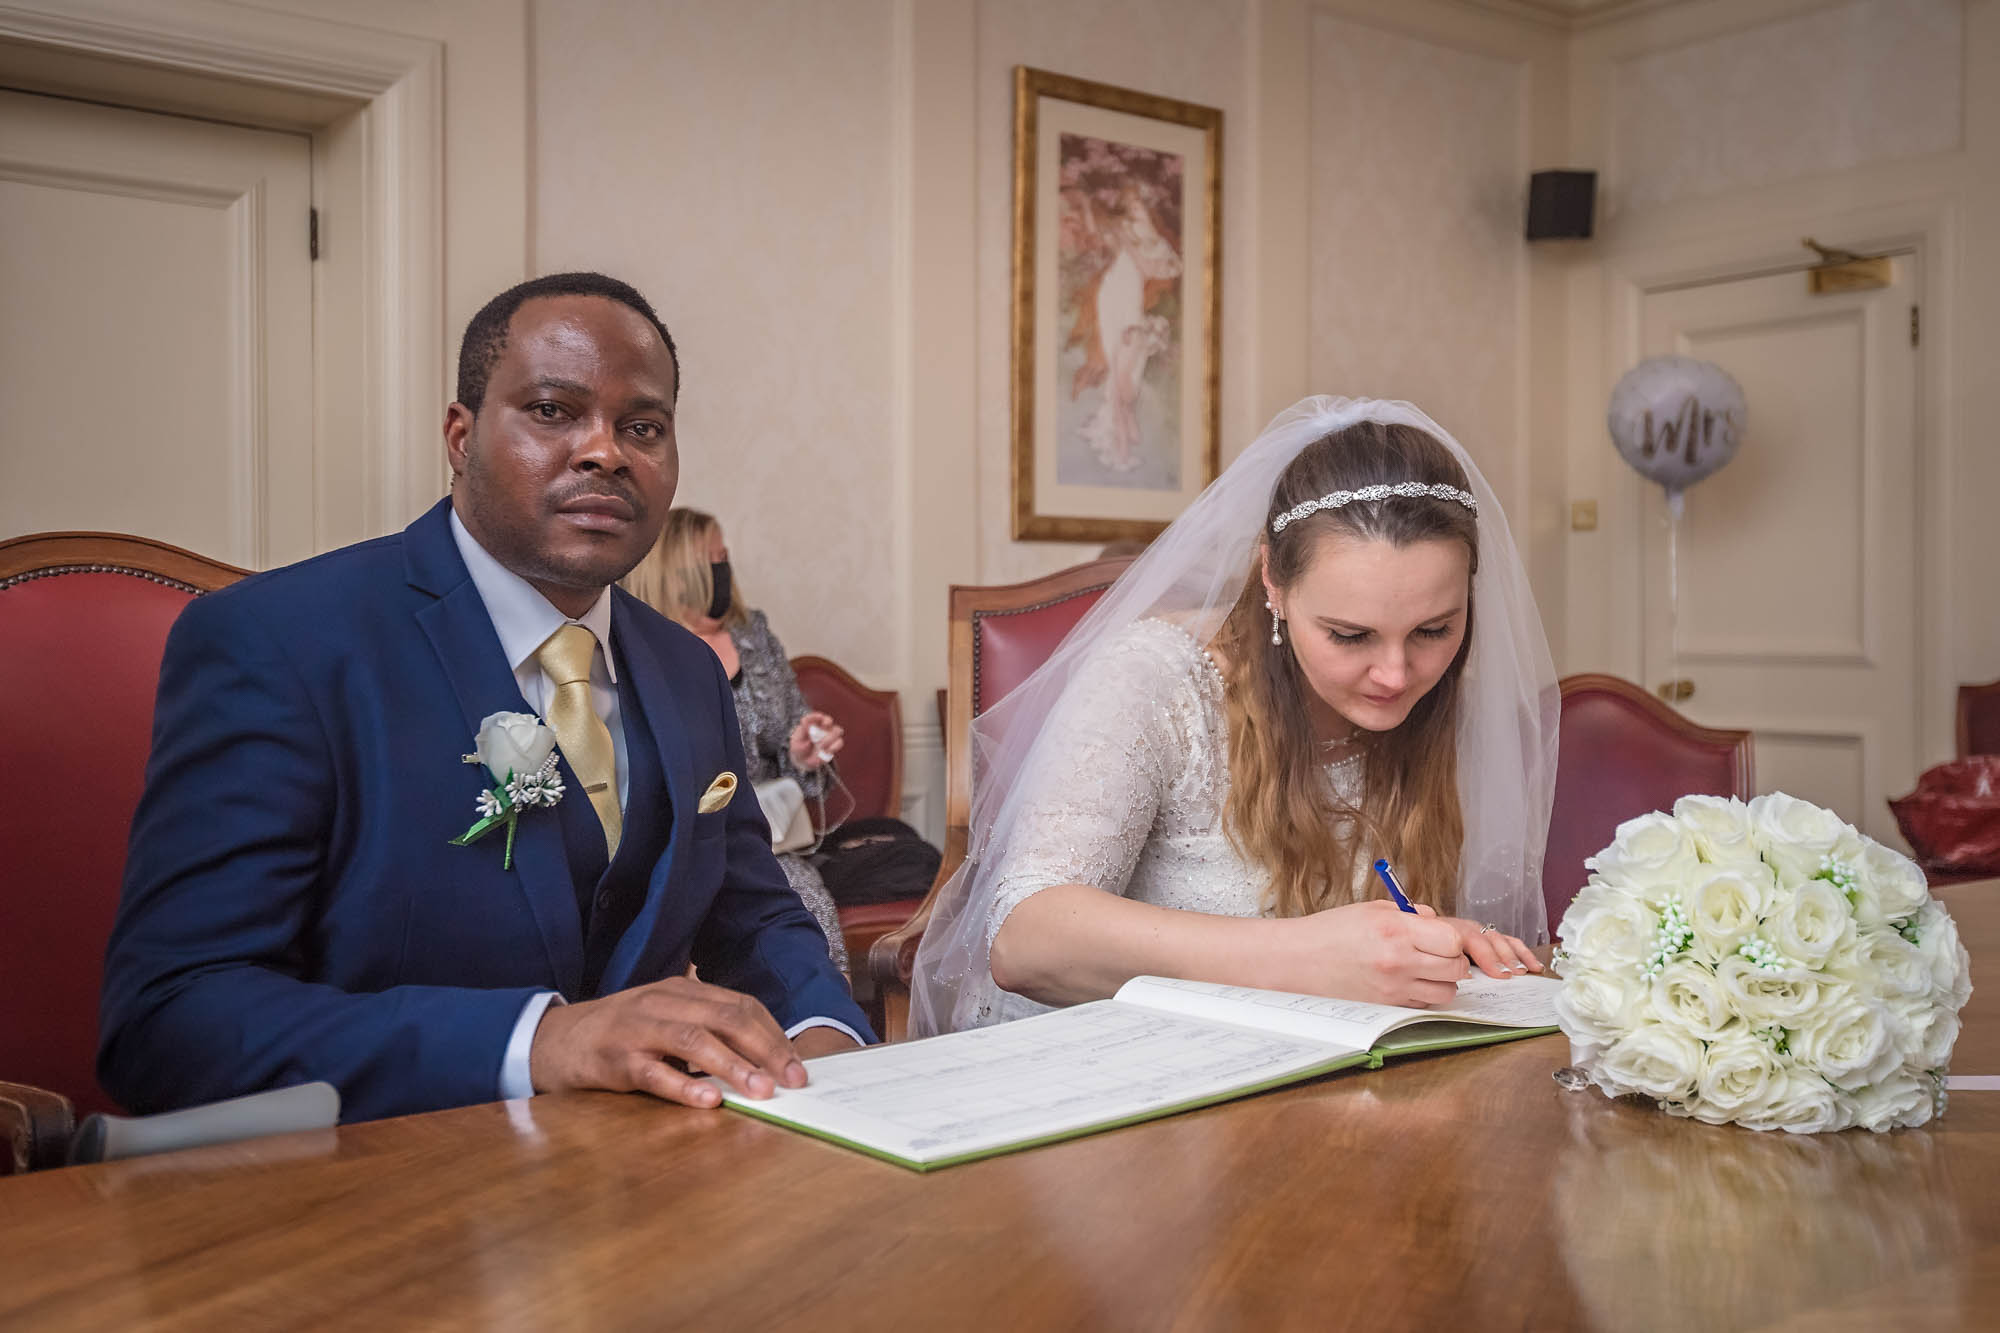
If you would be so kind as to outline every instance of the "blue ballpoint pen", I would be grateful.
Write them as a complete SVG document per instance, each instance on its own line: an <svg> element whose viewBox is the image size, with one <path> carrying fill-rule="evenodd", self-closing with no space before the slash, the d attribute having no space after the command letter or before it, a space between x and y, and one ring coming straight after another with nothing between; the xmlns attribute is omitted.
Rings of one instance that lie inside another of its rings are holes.
<svg viewBox="0 0 2000 1333"><path fill-rule="evenodd" d="M1414 914L1416 910L1395 876L1394 872L1387 859L1378 859L1374 864L1375 871L1385 885L1389 893L1401 911Z"/></svg>

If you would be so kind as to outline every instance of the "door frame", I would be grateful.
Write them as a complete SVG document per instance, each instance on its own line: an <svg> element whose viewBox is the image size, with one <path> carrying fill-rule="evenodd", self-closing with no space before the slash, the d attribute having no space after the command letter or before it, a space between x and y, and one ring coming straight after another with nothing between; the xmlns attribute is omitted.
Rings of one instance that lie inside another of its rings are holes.
<svg viewBox="0 0 2000 1333"><path fill-rule="evenodd" d="M118 3L52 10L0 2L0 43L18 63L48 55L62 80L14 79L16 86L147 110L202 116L260 128L303 130L312 138L315 206L327 187L351 196L362 221L333 264L315 265L314 416L315 504L315 550L398 529L441 494L448 479L437 441L445 403L439 371L445 364L442 41L267 10L222 12L198 3ZM359 332L328 337L330 317Z"/></svg>
<svg viewBox="0 0 2000 1333"><path fill-rule="evenodd" d="M1656 240L1603 256L1599 364L1582 382L1593 386L1597 403L1607 403L1617 380L1640 356L1642 311L1649 294L1806 268L1798 238L1808 236L1862 253L1909 252L1918 262L1917 300L1921 311L1921 337L1915 370L1916 558L1918 577L1916 680L1920 753L1946 759L1953 746L1951 706L1955 693L1950 634L1958 601L1957 580L1950 565L1954 442L1961 438L1951 395L1953 304L1961 223L1955 198L1941 194L1856 209L1799 207L1729 231L1688 239ZM1599 413L1584 448L1602 448L1599 470L1604 528L1624 536L1604 557L1613 572L1597 609L1619 672L1644 684L1644 608L1622 591L1645 586L1640 532L1647 482L1622 464L1612 467Z"/></svg>

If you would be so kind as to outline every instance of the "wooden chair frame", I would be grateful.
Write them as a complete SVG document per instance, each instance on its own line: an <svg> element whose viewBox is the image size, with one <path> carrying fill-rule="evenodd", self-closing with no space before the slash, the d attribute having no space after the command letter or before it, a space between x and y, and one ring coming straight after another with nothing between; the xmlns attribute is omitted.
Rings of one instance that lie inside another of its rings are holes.
<svg viewBox="0 0 2000 1333"><path fill-rule="evenodd" d="M0 590L34 579L81 572L102 572L132 575L195 594L216 591L253 572L148 538L105 532L51 532L25 535L0 542Z"/></svg>
<svg viewBox="0 0 2000 1333"><path fill-rule="evenodd" d="M227 586L251 572L150 538L103 532L54 532L25 535L0 542L0 592L35 580L75 573L115 573L141 578L197 596ZM59 1093L22 1084L0 1083L0 1174L62 1164L74 1126L73 1106Z"/></svg>
<svg viewBox="0 0 2000 1333"><path fill-rule="evenodd" d="M968 844L971 794L971 722L992 701L980 698L979 650L982 621L987 617L1023 613L1109 586L1132 563L1130 558L1110 558L1075 566L1034 580L1008 585L953 585L950 596L949 673L944 708L947 781L946 800L947 829L940 871L929 892L904 924L875 941L856 977L865 974L869 993L881 998L882 1036L889 1041L907 1036L909 989L916 951L942 889L965 859Z"/></svg>

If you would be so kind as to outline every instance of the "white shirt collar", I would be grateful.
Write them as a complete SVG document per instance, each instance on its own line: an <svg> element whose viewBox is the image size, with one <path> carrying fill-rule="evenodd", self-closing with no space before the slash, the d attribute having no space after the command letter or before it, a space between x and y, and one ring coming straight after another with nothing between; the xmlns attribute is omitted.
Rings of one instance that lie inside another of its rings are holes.
<svg viewBox="0 0 2000 1333"><path fill-rule="evenodd" d="M473 538L453 509L449 517L451 535L486 608L511 669L517 672L532 660L537 649L562 625L570 620L523 578L503 566ZM574 621L589 629L599 644L605 669L612 684L616 684L615 659L611 649L611 593L607 586L585 614Z"/></svg>

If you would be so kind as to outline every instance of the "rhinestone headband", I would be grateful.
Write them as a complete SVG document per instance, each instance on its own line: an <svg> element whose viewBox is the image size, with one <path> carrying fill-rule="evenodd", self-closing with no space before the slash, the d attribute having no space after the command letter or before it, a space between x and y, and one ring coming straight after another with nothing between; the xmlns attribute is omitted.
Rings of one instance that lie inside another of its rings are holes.
<svg viewBox="0 0 2000 1333"><path fill-rule="evenodd" d="M1469 510L1477 512L1477 502L1470 493L1448 485L1408 482L1391 485L1385 484L1372 485L1351 491L1336 491L1320 498L1304 502L1277 516L1272 522L1271 530L1274 535L1280 533L1291 523L1305 518L1316 512L1337 509L1357 501L1377 501L1393 497L1434 499L1456 501Z"/></svg>

